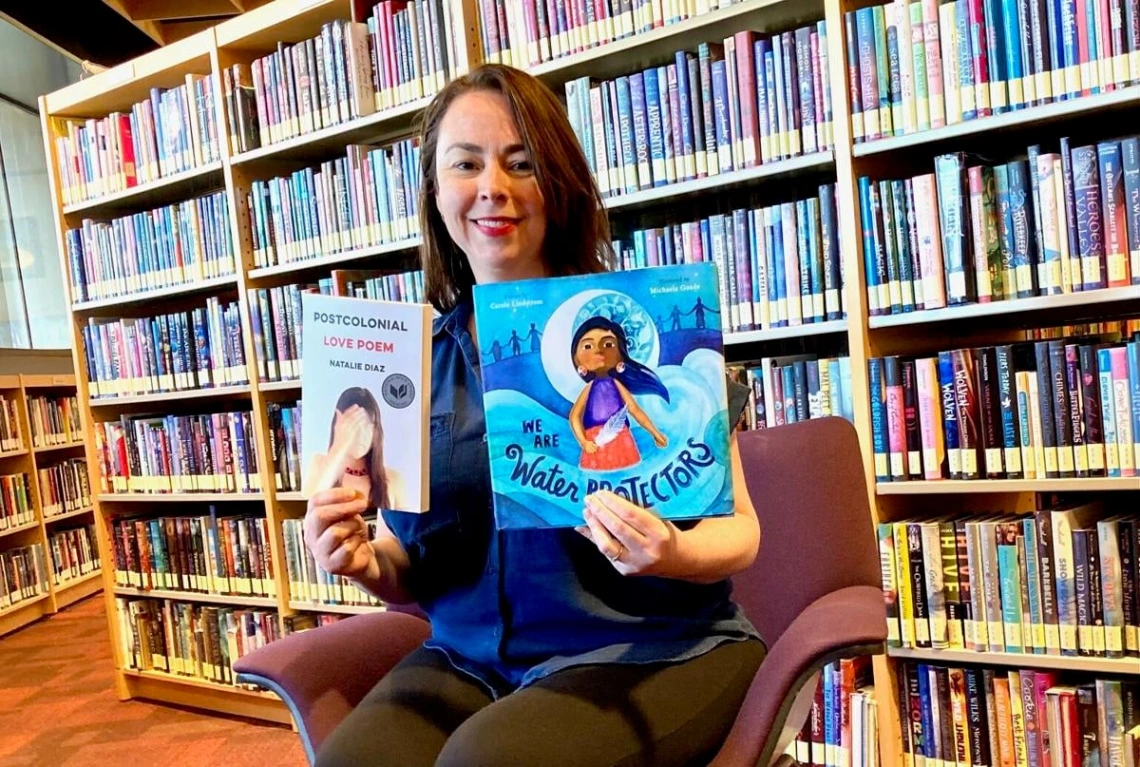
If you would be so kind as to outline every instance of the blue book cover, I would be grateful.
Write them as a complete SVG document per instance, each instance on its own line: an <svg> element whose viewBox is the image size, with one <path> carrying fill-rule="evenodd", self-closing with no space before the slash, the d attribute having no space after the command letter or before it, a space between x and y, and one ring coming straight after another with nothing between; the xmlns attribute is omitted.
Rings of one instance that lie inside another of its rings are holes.
<svg viewBox="0 0 1140 767"><path fill-rule="evenodd" d="M771 212L771 224L770 231L772 239L771 248L774 269L776 294L776 304L781 326L789 326L789 317L788 302L794 298L787 295L786 272L783 232L783 217L780 205L775 205L770 208Z"/></svg>
<svg viewBox="0 0 1140 767"><path fill-rule="evenodd" d="M873 238L873 232L871 190L872 183L869 177L863 176L858 180L865 275L867 283L868 311L872 316L884 313L878 302L878 274L875 264L875 248Z"/></svg>
<svg viewBox="0 0 1140 767"><path fill-rule="evenodd" d="M711 63L713 98L713 110L715 121L715 136L718 158L718 163L722 172L733 170L732 141L733 137L730 119L729 106L729 98L726 62L722 59Z"/></svg>
<svg viewBox="0 0 1140 767"><path fill-rule="evenodd" d="M723 328L715 267L708 262L624 272L479 285L474 290L476 323L483 353L484 402L497 525L500 529L580 526L583 522L582 511L588 493L608 489L670 520L732 514L733 504L723 349Z"/></svg>
<svg viewBox="0 0 1140 767"><path fill-rule="evenodd" d="M951 353L947 351L938 352L938 373L943 413L943 427L948 459L948 466L951 479L960 479L962 474L958 422L957 401L954 380L953 364Z"/></svg>
<svg viewBox="0 0 1140 767"><path fill-rule="evenodd" d="M888 460L889 456L887 426L884 398L883 381L883 361L879 358L871 358L868 362L868 375L874 464L876 479L880 482L888 482L892 479L889 469Z"/></svg>
<svg viewBox="0 0 1140 767"><path fill-rule="evenodd" d="M1097 357L1104 441L1107 455L1107 476L1112 477L1121 477L1121 470L1119 457L1119 447L1117 442L1116 413L1111 366L1111 356L1108 348L1097 349Z"/></svg>
<svg viewBox="0 0 1140 767"><path fill-rule="evenodd" d="M1031 297L1037 294L1037 275L1034 247L1035 228L1033 212L1032 185L1028 173L1027 163L1023 160L1014 160L1007 165L1012 247L1011 260L1018 297Z"/></svg>
<svg viewBox="0 0 1140 767"><path fill-rule="evenodd" d="M625 192L631 193L639 190L637 166L638 162L638 156L634 146L633 108L631 102L630 80L627 76L617 78L618 129L621 137L622 151L621 165Z"/></svg>
<svg viewBox="0 0 1140 767"><path fill-rule="evenodd" d="M1022 79L1025 75L1020 44L1022 37L1022 24L1019 18L1016 0L1001 0L1003 28L1002 39L1004 46L1007 79L1010 85L1010 107L1014 110L1022 109L1026 106L1022 84Z"/></svg>
<svg viewBox="0 0 1140 767"><path fill-rule="evenodd" d="M1107 276L1105 266L1104 230L1097 155L1095 145L1072 148L1071 157L1076 205L1078 242L1084 290L1107 288Z"/></svg>

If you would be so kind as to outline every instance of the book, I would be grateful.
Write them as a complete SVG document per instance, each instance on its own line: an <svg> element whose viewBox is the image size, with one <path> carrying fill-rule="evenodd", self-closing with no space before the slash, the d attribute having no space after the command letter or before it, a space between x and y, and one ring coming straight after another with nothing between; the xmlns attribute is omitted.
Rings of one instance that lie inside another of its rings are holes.
<svg viewBox="0 0 1140 767"><path fill-rule="evenodd" d="M308 293L302 294L302 310L305 318L302 345L302 411L313 426L302 430L302 489L309 496L335 486L355 487L368 495L370 507L413 512L426 511L429 495L428 430L431 384L430 366L431 312L429 305L378 301Z"/></svg>
<svg viewBox="0 0 1140 767"><path fill-rule="evenodd" d="M499 529L581 526L585 496L599 490L609 490L669 520L731 514L733 506L722 321L715 266L704 263L600 274L475 286L474 292L476 324L482 352L484 396L496 518Z"/></svg>

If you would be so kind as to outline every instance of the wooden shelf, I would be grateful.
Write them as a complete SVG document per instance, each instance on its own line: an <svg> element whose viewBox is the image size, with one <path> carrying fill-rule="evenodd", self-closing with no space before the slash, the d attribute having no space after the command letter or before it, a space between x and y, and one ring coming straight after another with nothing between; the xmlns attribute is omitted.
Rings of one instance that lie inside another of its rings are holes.
<svg viewBox="0 0 1140 767"><path fill-rule="evenodd" d="M84 508L55 515L48 515L44 517L45 524L50 524L55 522L69 519L93 513L94 508L90 506Z"/></svg>
<svg viewBox="0 0 1140 767"><path fill-rule="evenodd" d="M337 605L290 600L289 605L292 610L337 614L354 615L367 614L387 611L386 607L382 606L362 605Z"/></svg>
<svg viewBox="0 0 1140 767"><path fill-rule="evenodd" d="M342 155L345 145L365 142L382 137L393 137L409 132L414 119L431 101L433 97L427 97L370 115L235 155L230 161L233 166L246 165L260 160L311 159L339 150Z"/></svg>
<svg viewBox="0 0 1140 767"><path fill-rule="evenodd" d="M32 374L30 375L22 375L23 385L25 389L43 389L76 388L75 376L70 375Z"/></svg>
<svg viewBox="0 0 1140 767"><path fill-rule="evenodd" d="M193 493L157 493L153 494L135 493L113 493L99 494L98 500L103 503L113 502L142 503L212 502L253 501L263 501L265 496L260 492L241 493L233 492L216 493L204 492Z"/></svg>
<svg viewBox="0 0 1140 767"><path fill-rule="evenodd" d="M0 459L9 458L27 455L28 451L26 447L17 450L4 452L0 452Z"/></svg>
<svg viewBox="0 0 1140 767"><path fill-rule="evenodd" d="M282 501L292 501L303 502L307 501L307 497L300 491L283 491L277 493L276 496L277 500Z"/></svg>
<svg viewBox="0 0 1140 767"><path fill-rule="evenodd" d="M1140 658L1125 658L1117 659L1063 656L1039 654L976 652L967 650L946 650L899 648L890 647L887 652L888 656L897 659L930 662L944 664L996 665L1032 669L1041 668L1109 674L1140 675Z"/></svg>
<svg viewBox="0 0 1140 767"><path fill-rule="evenodd" d="M204 688L212 690L272 700L280 700L274 693L258 690L252 690L198 678L151 670L122 669L122 673L129 676L158 680L165 682Z"/></svg>
<svg viewBox="0 0 1140 767"><path fill-rule="evenodd" d="M852 148L853 157L863 157L908 149L927 145L943 143L954 139L1016 128L1027 128L1068 118L1087 116L1103 111L1140 104L1140 86L1130 86L1118 90L1037 106L993 116L966 121L930 130L857 144Z"/></svg>
<svg viewBox="0 0 1140 767"><path fill-rule="evenodd" d="M249 280L259 280L270 277L317 269L330 268L377 256L416 249L423 243L419 236L413 238L381 245L329 254L315 258L300 260L251 270L248 274Z"/></svg>
<svg viewBox="0 0 1140 767"><path fill-rule="evenodd" d="M605 79L647 66L651 62L659 62L680 48L695 49L698 42L709 41L719 42L726 36L741 29L758 28L782 30L800 22L819 20L823 15L823 4L819 2L787 2L783 0L746 0L725 8L624 38L528 68L529 72L553 87L582 76Z"/></svg>
<svg viewBox="0 0 1140 767"><path fill-rule="evenodd" d="M277 608L277 599L273 597L268 597L249 595L224 595L174 590L152 589L148 590L131 587L116 586L114 590L116 596L163 599L214 604L255 607Z"/></svg>
<svg viewBox="0 0 1140 767"><path fill-rule="evenodd" d="M1121 478L1081 478L1014 480L956 480L896 482L876 483L877 495L918 495L1021 492L1086 492L1109 491L1140 491L1140 477L1125 477Z"/></svg>
<svg viewBox="0 0 1140 767"><path fill-rule="evenodd" d="M222 289L237 287L237 275L225 275L199 281L189 282L153 290L148 290L117 296L76 303L72 305L72 311L76 313L92 312L100 309L126 307L135 304L152 302L160 299L197 293L218 291Z"/></svg>
<svg viewBox="0 0 1140 767"><path fill-rule="evenodd" d="M192 196L192 189L199 187L204 191L212 185L220 187L223 183L223 165L219 161L161 178L117 192L89 200L64 206L63 211L66 215L104 211L112 209L153 207Z"/></svg>
<svg viewBox="0 0 1140 767"><path fill-rule="evenodd" d="M950 307L892 315L868 317L868 326L872 329L899 327L951 321L958 321L1006 315L1018 315L1019 319L1031 314L1024 322L1029 323L1039 322L1042 317L1051 312L1062 312L1083 307L1102 307L1106 304L1119 303L1123 309L1129 302L1140 308L1140 288L1134 286L1113 288L1050 296L1044 296Z"/></svg>
<svg viewBox="0 0 1140 767"><path fill-rule="evenodd" d="M765 330L725 333L724 342L726 346L734 346L755 343L760 343L830 334L839 334L846 333L848 324L846 319L812 323L797 326L781 327Z"/></svg>
<svg viewBox="0 0 1140 767"><path fill-rule="evenodd" d="M764 164L759 166L639 191L635 193L612 196L604 200L605 207L611 211L629 209L697 194L724 190L734 186L745 185L767 179L775 179L799 173L834 168L834 153L829 150L791 159Z"/></svg>
<svg viewBox="0 0 1140 767"><path fill-rule="evenodd" d="M37 529L39 526L39 522L37 519L32 521L18 526L0 529L0 538L16 535L25 531Z"/></svg>
<svg viewBox="0 0 1140 767"><path fill-rule="evenodd" d="M262 392L287 391L300 391L302 382L298 379L280 381L258 382L258 389Z"/></svg>
<svg viewBox="0 0 1140 767"><path fill-rule="evenodd" d="M44 593L21 601L9 607L0 609L0 636L3 636L36 620L50 612L49 594Z"/></svg>
<svg viewBox="0 0 1140 767"><path fill-rule="evenodd" d="M60 610L103 589L102 580L102 570L98 569L93 572L79 578L67 581L55 587L56 610Z"/></svg>
<svg viewBox="0 0 1140 767"><path fill-rule="evenodd" d="M236 385L199 389L137 395L123 395L111 397L104 397L89 399L90 408L103 408L136 404L165 403L173 401L181 401L245 396L250 394L251 389L250 385Z"/></svg>
<svg viewBox="0 0 1140 767"><path fill-rule="evenodd" d="M81 440L67 443L42 446L33 449L36 454L40 454L69 449L78 447L82 447L86 444Z"/></svg>

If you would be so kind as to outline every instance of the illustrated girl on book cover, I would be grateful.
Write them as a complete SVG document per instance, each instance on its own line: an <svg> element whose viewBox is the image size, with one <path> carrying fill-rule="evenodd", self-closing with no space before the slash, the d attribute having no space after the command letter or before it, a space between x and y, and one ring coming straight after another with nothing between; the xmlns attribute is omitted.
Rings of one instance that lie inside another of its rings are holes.
<svg viewBox="0 0 1140 767"><path fill-rule="evenodd" d="M599 490L609 490L667 519L688 519L731 513L733 505L723 344L716 270L712 262L605 273L477 285L474 294L496 521L500 528L567 527L582 525L584 497Z"/></svg>
<svg viewBox="0 0 1140 767"><path fill-rule="evenodd" d="M330 427L328 453L314 455L310 467L310 480L306 485L312 493L333 487L357 488L368 499L372 507L381 509L398 508L403 504L404 489L402 477L398 471L384 465L384 436L380 408L373 394L363 387L354 386L344 390L336 402Z"/></svg>
<svg viewBox="0 0 1140 767"><path fill-rule="evenodd" d="M572 407L569 418L572 431L582 448L579 466L587 470L611 470L625 468L639 464L641 457L629 425L629 416L651 434L657 447L665 447L669 442L636 402L634 394L656 394L669 403L669 393L654 371L629 357L627 337L621 325L605 317L596 316L582 323L572 339L572 355L578 375L587 383Z"/></svg>

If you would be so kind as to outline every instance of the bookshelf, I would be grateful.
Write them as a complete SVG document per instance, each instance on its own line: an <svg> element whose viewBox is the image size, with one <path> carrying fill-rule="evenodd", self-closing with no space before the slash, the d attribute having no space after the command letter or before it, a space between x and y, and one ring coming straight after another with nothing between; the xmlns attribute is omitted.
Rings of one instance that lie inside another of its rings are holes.
<svg viewBox="0 0 1140 767"><path fill-rule="evenodd" d="M67 579L55 580L51 540L60 530L82 528L93 522L93 508L89 505L57 513L45 513L54 508L41 493L51 491L41 487L41 471L82 454L83 440L60 438L57 443L34 446L29 398L44 397L75 397L76 382L74 376L57 374L0 374L0 397L12 407L17 418L21 447L0 452L0 475L26 475L29 521L16 523L12 518L5 520L0 511L0 554L14 549L39 546L42 553L45 579L40 592L5 605L0 595L0 637L43 617L55 613L102 588L101 571L96 560L94 568L82 573L77 563L73 574L70 570Z"/></svg>
<svg viewBox="0 0 1140 767"><path fill-rule="evenodd" d="M93 300L71 301L77 386L93 487L99 487L94 433L101 423L143 413L186 415L236 409L249 412L256 455L269 456L268 406L300 397L297 380L258 381L253 291L323 278L334 268L400 269L414 254L419 236L354 246L308 258L258 265L248 200L253 185L343 157L350 143L385 146L406 135L429 98L414 98L368 114L242 150L227 120L222 74L275 52L278 42L297 43L318 35L323 24L339 19L363 21L370 10L348 0L277 0L217 26L43 98L40 103L63 268L69 274L67 233L87 218L101 220L179 202L206 191L225 190L224 227L232 244L234 272ZM961 147L984 147L1007 153L1033 131L1051 135L1074 121L1084 126L1140 108L1140 85L861 144L854 139L844 14L868 5L854 0L744 0L708 13L529 67L560 96L576 77L613 78L671 61L674 53L745 30L777 33L825 19L827 70L820 76L831 97L830 146L823 150L604 198L616 229L644 216L687 220L689 205L724 212L732 201L749 196L765 206L800 198L811 183L835 183L836 233L843 265L845 318L726 334L728 361L740 362L796 348L848 352L854 422L859 434L875 523L903 519L923 503L923 509L992 510L995 501L1020 510L1034 508L1044 495L1140 492L1137 478L876 482L867 361L886 354L934 352L964 343L1004 343L1021 338L1021 329L1089 317L1122 316L1140 312L1140 289L1134 286L872 317L867 294L858 177L926 168L937 153ZM55 144L66 118L99 118L148 98L151 88L170 88L202 75L211 75L213 113L220 140L220 160L111 194L65 205ZM197 306L209 296L235 301L249 383L92 399L83 347L84 328L94 319L135 318ZM114 561L108 527L118 516L148 511L165 516L213 503L221 514L254 513L267 519L276 598L259 598L131 589L116 584L110 567L101 576L109 615L116 616L116 597L168 597L190 602L276 609L282 632L288 617L303 613L356 614L377 608L317 604L291 598L284 554L283 521L304 515L302 493L276 489L273 465L261 459L254 492L97 493L92 504L104 563ZM144 697L276 720L288 717L276 699L205 680L131 668L123 656L119 622L112 616L110 625L115 652L119 697ZM1009 664L1012 657L981 653L924 655L893 650L874 660L882 764L901 764L900 717L894 659ZM451 67L460 74L482 59L476 0L444 0L457 31ZM1119 663L1032 655L1016 658L1029 667L1113 672ZM31 459L19 450L0 454L0 464Z"/></svg>

